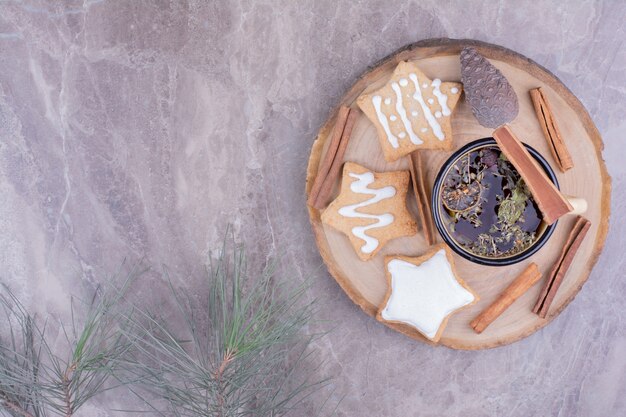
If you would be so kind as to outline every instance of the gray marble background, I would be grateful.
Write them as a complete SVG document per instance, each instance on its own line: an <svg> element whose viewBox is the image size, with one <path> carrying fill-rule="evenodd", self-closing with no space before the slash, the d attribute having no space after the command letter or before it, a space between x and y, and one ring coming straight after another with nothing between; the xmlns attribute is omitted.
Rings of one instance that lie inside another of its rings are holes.
<svg viewBox="0 0 626 417"><path fill-rule="evenodd" d="M626 225L618 215L626 208L625 119L626 103L626 3L622 1L400 1L201 1L122 1L106 0L30 1L0 0L0 278L39 314L67 318L69 295L85 296L107 279L124 258L167 266L180 284L194 288L209 250L221 239L227 223L232 222L258 266L267 254L282 252L284 279L315 279L309 295L325 302L319 319L334 319L334 331L316 343L317 357L325 362L322 372L336 377L328 392L332 402L344 397L337 410L339 416L614 416L626 414L626 347L624 256ZM516 49L551 70L582 100L605 138L604 156L613 180L612 223L604 253L581 293L559 318L543 330L511 346L480 352L463 352L423 346L376 323L351 303L325 270L314 243L305 208L303 191L307 158L315 133L345 90L368 66L408 43L431 37L474 38ZM133 396L120 393L98 398L82 411L83 416L123 415L110 409L133 406ZM157 273L147 276L136 290L140 299L160 302L167 294ZM311 398L301 416L320 406L323 396Z"/></svg>

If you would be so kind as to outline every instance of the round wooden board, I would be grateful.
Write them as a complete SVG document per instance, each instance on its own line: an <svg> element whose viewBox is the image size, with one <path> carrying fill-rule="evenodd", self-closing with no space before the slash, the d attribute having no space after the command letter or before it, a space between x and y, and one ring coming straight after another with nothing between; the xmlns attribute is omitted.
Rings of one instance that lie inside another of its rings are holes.
<svg viewBox="0 0 626 417"><path fill-rule="evenodd" d="M574 216L565 216L559 222L554 234L542 249L526 261L507 267L487 267L472 263L454 254L458 273L481 298L478 303L451 316L439 343L454 349L484 349L511 343L529 335L544 326L564 309L585 283L603 248L609 225L611 181L601 155L603 144L599 133L582 104L553 74L522 55L498 46L471 40L433 39L419 42L404 48L385 59L361 76L341 100L340 104L356 108L355 100L362 92L374 90L385 84L398 62L406 60L415 62L426 75L446 81L460 81L459 53L464 46L473 46L505 74L518 96L520 108L518 117L510 124L520 139L537 149L551 163L557 175L564 194L586 198L590 206L585 216L591 221L592 226L558 292L546 319L541 319L531 311L548 272L559 253L574 220ZM420 231L414 236L392 240L370 261L364 262L359 259L345 235L321 223L319 211L309 207L309 215L320 253L331 274L350 298L371 316L375 315L387 289L383 260L386 254L419 256L429 249ZM537 263L543 275L541 281L519 299L480 335L470 329L469 322L496 298L500 292L531 262ZM565 173L560 172L553 159L537 120L528 91L539 86L544 87L574 162L574 168ZM345 161L354 161L376 171L408 169L406 157L394 163L385 163L373 124L360 111L345 156ZM472 140L491 136L492 130L479 126L467 102L462 98L453 115L452 124L455 150ZM320 130L311 152L307 173L306 192L308 196L327 145L337 113L336 109ZM452 152L422 151L427 171L427 183L431 188L438 170ZM386 324L394 329L420 341L429 342L409 326ZM408 197L409 210L415 215L417 211L411 190ZM339 177L332 198L338 194Z"/></svg>

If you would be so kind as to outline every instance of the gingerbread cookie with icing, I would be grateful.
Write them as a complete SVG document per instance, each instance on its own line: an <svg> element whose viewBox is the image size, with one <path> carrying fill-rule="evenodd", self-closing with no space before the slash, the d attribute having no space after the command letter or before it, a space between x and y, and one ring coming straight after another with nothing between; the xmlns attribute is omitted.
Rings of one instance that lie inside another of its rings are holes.
<svg viewBox="0 0 626 417"><path fill-rule="evenodd" d="M340 194L321 215L322 222L344 233L349 239L359 258L365 261L371 259L389 240L399 237L417 234L417 226L406 207L406 197L410 176L409 171L401 171L378 173L352 162L347 162L344 166Z"/></svg>
<svg viewBox="0 0 626 417"><path fill-rule="evenodd" d="M427 253L421 257L391 256L385 256L385 266L388 283L388 291L376 317L381 322L398 323L412 327L434 343L438 342L447 324L449 317L454 313L468 306L475 304L479 299L478 295L457 275L451 252L446 245L441 244L434 247Z"/></svg>
<svg viewBox="0 0 626 417"><path fill-rule="evenodd" d="M418 149L437 149L448 150L452 149L451 115L461 95L463 84L454 82L443 82L437 78L430 80L413 62L400 62L394 71L392 77L383 87L373 92L361 95L357 100L357 104L376 127L386 161L391 162Z"/></svg>

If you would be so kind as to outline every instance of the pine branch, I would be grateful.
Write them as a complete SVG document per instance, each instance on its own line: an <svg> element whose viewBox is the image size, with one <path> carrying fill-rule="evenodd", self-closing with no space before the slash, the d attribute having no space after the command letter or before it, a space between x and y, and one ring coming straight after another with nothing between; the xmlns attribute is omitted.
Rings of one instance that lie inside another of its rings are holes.
<svg viewBox="0 0 626 417"><path fill-rule="evenodd" d="M31 395L37 383L39 364L39 352L35 348L36 327L32 318L11 292L7 289L6 294L0 293L0 307L5 316L3 321L8 324L9 336L5 339L0 339L0 405L15 416L40 417L40 408L38 402Z"/></svg>
<svg viewBox="0 0 626 417"><path fill-rule="evenodd" d="M127 327L127 336L133 344L138 355L125 361L123 365L129 373L126 377L128 381L140 381L148 393L167 402L167 409L159 410L163 415L192 416L238 417L263 415L280 417L299 405L301 400L323 386L327 380L311 381L311 376L298 382L295 371L309 359L311 338L302 338L302 332L312 318L313 304L303 301L304 287L289 289L275 278L273 266L266 268L259 277L250 280L246 274L246 259L244 250L226 241L218 257L212 260L208 271L206 294L192 296L174 288L169 279L174 307L178 310L180 318L172 323L185 323L184 327L170 325L148 311L136 310ZM152 404L149 398L141 397L145 402Z"/></svg>
<svg viewBox="0 0 626 417"><path fill-rule="evenodd" d="M222 417L224 407L226 402L225 393L225 388L223 384L223 376L225 371L227 367L234 359L236 355L236 352L232 352L227 350L221 363L217 369L214 374L214 378L217 384L218 388L217 397L218 403L218 407L220 411L219 416Z"/></svg>
<svg viewBox="0 0 626 417"><path fill-rule="evenodd" d="M77 364L73 362L64 373L62 380L63 392L63 396L65 411L65 417L71 417L73 414L73 407L72 396L70 388L71 380L71 374L75 371Z"/></svg>
<svg viewBox="0 0 626 417"><path fill-rule="evenodd" d="M0 405L6 409L10 412L18 415L22 417L34 417L34 415L27 411L23 409L20 405L9 400L5 393L0 392Z"/></svg>
<svg viewBox="0 0 626 417"><path fill-rule="evenodd" d="M72 325L70 330L61 324L61 329L66 339L66 353L53 351L46 337L46 323L41 328L8 288L4 287L4 294L0 294L0 305L9 324L10 338L7 342L0 340L0 407L17 416L28 417L45 417L48 413L65 417L71 417L92 397L112 387L105 386L110 377L116 372L120 357L126 354L131 346L127 339L122 336L122 331L118 324L120 317L128 315L117 310L130 283L139 272L134 268L121 287L107 291L100 297L95 297L87 307L81 324L74 320L74 308L72 303Z"/></svg>

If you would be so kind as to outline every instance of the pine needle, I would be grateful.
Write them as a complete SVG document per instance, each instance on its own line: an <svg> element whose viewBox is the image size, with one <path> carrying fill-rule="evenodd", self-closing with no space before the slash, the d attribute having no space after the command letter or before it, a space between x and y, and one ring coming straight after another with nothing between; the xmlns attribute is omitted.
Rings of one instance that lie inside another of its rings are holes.
<svg viewBox="0 0 626 417"><path fill-rule="evenodd" d="M46 322L40 328L35 319L5 285L0 296L0 306L9 330L9 339L0 339L0 412L4 409L10 416L29 417L44 417L54 415L70 417L92 397L110 388L106 383L116 371L120 358L127 354L131 345L118 325L120 316L127 317L127 313L122 314L117 309L130 283L139 273L135 268L128 276L121 288L115 288L94 299L86 308L85 319L79 323L75 320L72 302L72 331L68 333L67 328L61 324L61 331L65 336L67 349L65 353L54 352L46 337Z"/></svg>
<svg viewBox="0 0 626 417"><path fill-rule="evenodd" d="M184 323L184 327L171 325L150 312L138 310L128 319L129 325L125 326L128 339L133 345L136 356L125 360L123 366L128 370L127 381L140 381L147 393L165 400L165 405L159 411L162 415L228 417L261 416L282 416L295 408L309 395L326 384L327 380L312 381L312 376L298 381L295 371L311 360L311 337L302 338L302 332L311 320L314 304L304 302L305 287L289 288L273 279L275 270L272 264L260 276L250 280L246 275L246 257L243 248L236 246L231 239L226 239L218 257L212 260L208 269L205 294L192 296L180 290L176 290L169 279L173 305L181 316L177 323ZM154 407L149 397L141 396L145 403Z"/></svg>

